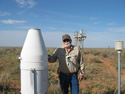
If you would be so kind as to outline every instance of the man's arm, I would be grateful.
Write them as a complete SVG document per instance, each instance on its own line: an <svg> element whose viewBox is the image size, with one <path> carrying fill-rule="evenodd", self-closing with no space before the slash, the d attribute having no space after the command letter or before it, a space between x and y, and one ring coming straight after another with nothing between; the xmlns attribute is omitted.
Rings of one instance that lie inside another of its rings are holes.
<svg viewBox="0 0 125 94"><path fill-rule="evenodd" d="M58 51L57 53L58 49L56 49L51 57L51 55L48 55L48 61L51 63L56 62L57 58L57 55Z"/></svg>
<svg viewBox="0 0 125 94"><path fill-rule="evenodd" d="M79 64L80 68L80 73L79 77L78 77L80 81L83 79L83 76L85 72L85 68L83 56L81 52L79 50L79 62L80 66Z"/></svg>

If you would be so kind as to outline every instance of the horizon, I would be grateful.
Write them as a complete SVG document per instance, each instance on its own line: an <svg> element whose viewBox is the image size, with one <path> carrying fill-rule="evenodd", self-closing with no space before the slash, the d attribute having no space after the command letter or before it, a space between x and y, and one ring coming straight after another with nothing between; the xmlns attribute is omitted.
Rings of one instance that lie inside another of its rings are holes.
<svg viewBox="0 0 125 94"><path fill-rule="evenodd" d="M0 46L0 48L23 48L23 46ZM111 49L109 48L114 49L115 49L115 47L113 48L111 47L108 47L104 48L104 49ZM59 48L57 47L45 47L48 48ZM83 48L80 49L89 49L85 47ZM93 48L94 49L98 49L98 48ZM100 49L103 49L103 48L99 48ZM91 47L90 49L92 49ZM125 49L124 47L123 49Z"/></svg>

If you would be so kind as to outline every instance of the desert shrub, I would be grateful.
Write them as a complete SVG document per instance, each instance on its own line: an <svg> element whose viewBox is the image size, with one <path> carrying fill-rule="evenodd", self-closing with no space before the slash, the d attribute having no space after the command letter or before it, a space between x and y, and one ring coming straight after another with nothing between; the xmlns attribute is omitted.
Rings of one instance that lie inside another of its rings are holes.
<svg viewBox="0 0 125 94"><path fill-rule="evenodd" d="M60 81L56 80L56 78L53 73L54 72L50 71L48 73L48 93L46 94L61 94L60 85L59 87L59 82Z"/></svg>
<svg viewBox="0 0 125 94"><path fill-rule="evenodd" d="M94 93L91 88L87 88L89 89L79 94L94 94Z"/></svg>
<svg viewBox="0 0 125 94"><path fill-rule="evenodd" d="M0 48L0 55L9 55L10 54L19 55L21 51L21 48L11 47L13 48Z"/></svg>
<svg viewBox="0 0 125 94"><path fill-rule="evenodd" d="M125 64L121 64L121 69L125 69Z"/></svg>
<svg viewBox="0 0 125 94"><path fill-rule="evenodd" d="M106 86L105 87L107 90L106 94L115 94L115 92L116 88L114 86L110 87Z"/></svg>
<svg viewBox="0 0 125 94"><path fill-rule="evenodd" d="M85 71L84 80L88 79L92 79L91 76L91 74L95 73L96 70L94 68L95 65L92 63L87 63L87 65L85 65Z"/></svg>
<svg viewBox="0 0 125 94"><path fill-rule="evenodd" d="M62 94L61 91L61 89L59 83L56 84L52 85L51 84L48 88L48 93L46 94Z"/></svg>
<svg viewBox="0 0 125 94"><path fill-rule="evenodd" d="M125 69L125 64L121 64L121 69ZM116 64L114 65L116 70L118 71L118 64Z"/></svg>
<svg viewBox="0 0 125 94"><path fill-rule="evenodd" d="M84 51L84 54L89 54L91 52L87 51Z"/></svg>
<svg viewBox="0 0 125 94"><path fill-rule="evenodd" d="M101 60L97 57L93 57L95 58L90 58L91 62L102 63L102 61L99 61Z"/></svg>
<svg viewBox="0 0 125 94"><path fill-rule="evenodd" d="M107 53L103 53L102 56L102 57L107 58L108 56L108 54Z"/></svg>
<svg viewBox="0 0 125 94"><path fill-rule="evenodd" d="M121 85L121 92L124 94L125 94L125 80L122 80Z"/></svg>
<svg viewBox="0 0 125 94"><path fill-rule="evenodd" d="M52 55L56 49L57 48L47 48L47 50L48 54Z"/></svg>
<svg viewBox="0 0 125 94"><path fill-rule="evenodd" d="M118 64L116 64L114 65L116 70L118 71Z"/></svg>
<svg viewBox="0 0 125 94"><path fill-rule="evenodd" d="M100 55L100 52L96 51L93 52L93 53L96 57L96 55Z"/></svg>
<svg viewBox="0 0 125 94"><path fill-rule="evenodd" d="M54 63L50 63L48 67L48 71L57 72L59 64L58 61Z"/></svg>
<svg viewBox="0 0 125 94"><path fill-rule="evenodd" d="M48 82L49 86L52 85L57 84L58 80L57 81L52 71L49 71L48 74Z"/></svg>
<svg viewBox="0 0 125 94"><path fill-rule="evenodd" d="M10 78L10 73L9 73L4 72L0 74L0 91L8 91L10 88L10 81L9 76Z"/></svg>

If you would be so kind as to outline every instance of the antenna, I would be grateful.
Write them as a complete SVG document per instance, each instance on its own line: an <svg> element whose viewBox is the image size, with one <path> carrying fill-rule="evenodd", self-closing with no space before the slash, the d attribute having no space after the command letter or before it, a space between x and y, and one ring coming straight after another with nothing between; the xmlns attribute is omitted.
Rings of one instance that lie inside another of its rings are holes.
<svg viewBox="0 0 125 94"><path fill-rule="evenodd" d="M83 46L84 42L84 41L86 38L87 37L83 30L79 30L81 31L75 31L74 34L73 38L75 39L75 45L80 48L83 49L84 44Z"/></svg>

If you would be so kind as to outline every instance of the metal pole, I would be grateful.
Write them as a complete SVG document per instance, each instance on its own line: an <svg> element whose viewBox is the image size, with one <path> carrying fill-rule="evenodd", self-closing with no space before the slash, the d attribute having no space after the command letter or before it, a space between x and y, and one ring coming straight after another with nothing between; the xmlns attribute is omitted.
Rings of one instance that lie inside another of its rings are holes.
<svg viewBox="0 0 125 94"><path fill-rule="evenodd" d="M120 89L121 91L120 87L121 89L121 58L120 60L121 56L121 51L118 51L118 94L120 94Z"/></svg>

